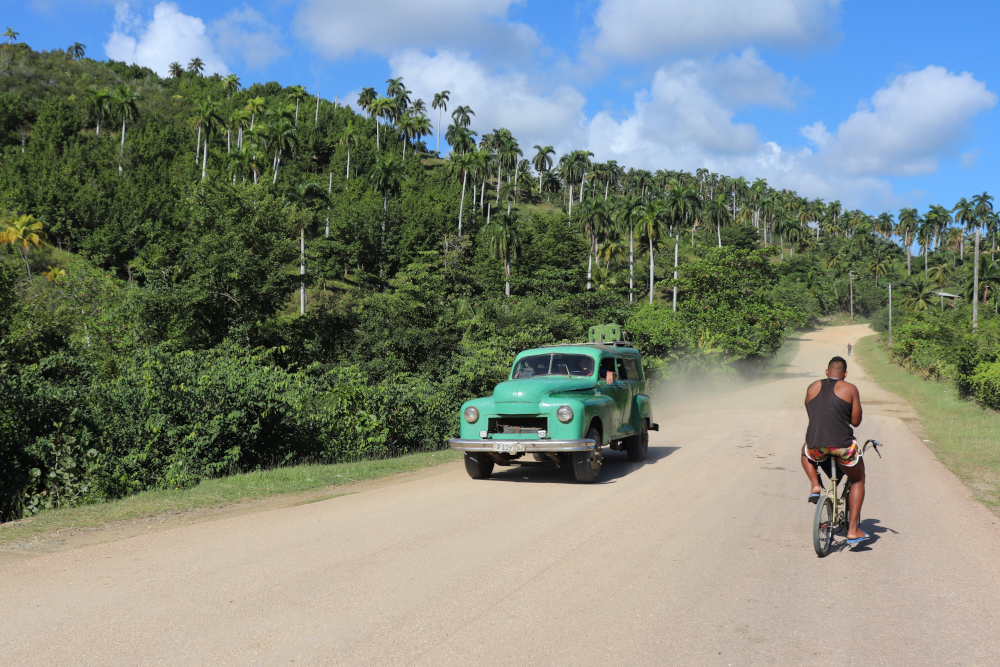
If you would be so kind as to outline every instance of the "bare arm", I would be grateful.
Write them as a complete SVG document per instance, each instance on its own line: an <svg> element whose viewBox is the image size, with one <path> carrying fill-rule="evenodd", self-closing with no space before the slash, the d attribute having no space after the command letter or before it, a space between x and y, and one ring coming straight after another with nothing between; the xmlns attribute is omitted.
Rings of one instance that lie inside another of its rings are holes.
<svg viewBox="0 0 1000 667"><path fill-rule="evenodd" d="M854 428L861 424L863 415L861 402L859 392L856 386L851 385L852 393L852 410L851 423Z"/></svg>
<svg viewBox="0 0 1000 667"><path fill-rule="evenodd" d="M808 387L804 403L808 414L808 405L809 401L816 397L820 391L821 385L821 381L816 381Z"/></svg>

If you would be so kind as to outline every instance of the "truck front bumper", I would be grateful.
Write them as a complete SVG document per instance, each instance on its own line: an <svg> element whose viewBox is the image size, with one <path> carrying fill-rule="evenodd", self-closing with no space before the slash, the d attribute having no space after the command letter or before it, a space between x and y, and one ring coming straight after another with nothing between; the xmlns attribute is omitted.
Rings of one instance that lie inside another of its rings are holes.
<svg viewBox="0 0 1000 667"><path fill-rule="evenodd" d="M468 452L511 453L543 453L547 452L558 453L566 453L592 450L596 444L593 439L560 440L542 439L527 439L523 440L507 439L500 440L480 439L449 439L449 445L452 450Z"/></svg>

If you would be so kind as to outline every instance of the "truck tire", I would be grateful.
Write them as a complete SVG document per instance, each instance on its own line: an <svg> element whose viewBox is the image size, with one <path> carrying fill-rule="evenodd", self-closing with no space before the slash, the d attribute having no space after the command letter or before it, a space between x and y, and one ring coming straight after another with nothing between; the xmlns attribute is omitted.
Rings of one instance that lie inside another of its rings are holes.
<svg viewBox="0 0 1000 667"><path fill-rule="evenodd" d="M646 421L644 418L641 422L641 428L638 435L627 438L625 442L625 447L628 458L630 462L642 462L646 460L648 451L648 444L649 436Z"/></svg>
<svg viewBox="0 0 1000 667"><path fill-rule="evenodd" d="M600 473L603 457L601 450L601 437L597 429L592 427L588 431L586 438L594 440L596 444L592 449L581 452L574 452L572 456L574 475L577 481L583 483L592 483L596 481Z"/></svg>
<svg viewBox="0 0 1000 667"><path fill-rule="evenodd" d="M472 452L466 452L464 456L465 465L467 472L472 479L485 479L490 477L494 468L494 461L488 454Z"/></svg>

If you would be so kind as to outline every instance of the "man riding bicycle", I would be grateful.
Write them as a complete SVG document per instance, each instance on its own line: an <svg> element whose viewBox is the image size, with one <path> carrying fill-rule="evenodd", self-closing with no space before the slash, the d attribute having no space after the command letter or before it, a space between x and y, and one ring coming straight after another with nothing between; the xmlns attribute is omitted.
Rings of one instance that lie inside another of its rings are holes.
<svg viewBox="0 0 1000 667"><path fill-rule="evenodd" d="M818 501L822 492L817 469L820 464L832 458L851 482L849 498L849 513L847 541L850 547L870 538L858 525L865 492L865 470L861 449L854 437L853 427L859 426L862 420L862 408L857 387L845 381L847 373L847 361L838 356L830 360L826 371L827 379L813 382L806 391L805 406L810 419L805 441L802 449L801 462L812 486L808 501L814 503Z"/></svg>

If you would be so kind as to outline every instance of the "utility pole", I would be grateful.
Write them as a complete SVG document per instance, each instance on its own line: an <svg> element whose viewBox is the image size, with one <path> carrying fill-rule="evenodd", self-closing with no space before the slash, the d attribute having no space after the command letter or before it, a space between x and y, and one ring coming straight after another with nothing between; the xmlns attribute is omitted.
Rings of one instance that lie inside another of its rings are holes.
<svg viewBox="0 0 1000 667"><path fill-rule="evenodd" d="M850 309L851 321L854 322L853 299L853 271L849 271L850 293Z"/></svg>
<svg viewBox="0 0 1000 667"><path fill-rule="evenodd" d="M977 219L976 226L975 242L974 275L973 305L972 324L973 333L977 334L978 316L979 286L979 277L980 225Z"/></svg>
<svg viewBox="0 0 1000 667"><path fill-rule="evenodd" d="M891 348L893 344L892 331L892 286L889 282L889 347Z"/></svg>

